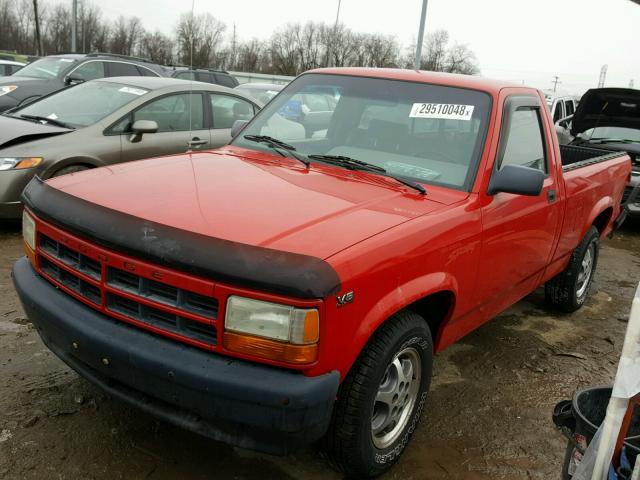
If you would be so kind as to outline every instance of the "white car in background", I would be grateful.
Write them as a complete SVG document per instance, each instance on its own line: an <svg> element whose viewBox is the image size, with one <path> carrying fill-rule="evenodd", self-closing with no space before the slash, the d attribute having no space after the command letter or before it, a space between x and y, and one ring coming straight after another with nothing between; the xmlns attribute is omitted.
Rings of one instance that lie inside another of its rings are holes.
<svg viewBox="0 0 640 480"><path fill-rule="evenodd" d="M12 61L0 59L0 76L9 76L16 72L26 65L26 63Z"/></svg>
<svg viewBox="0 0 640 480"><path fill-rule="evenodd" d="M553 121L555 123L562 119L573 115L577 107L579 101L578 97L571 95L558 95L552 92L545 92L545 99L548 107L552 115Z"/></svg>

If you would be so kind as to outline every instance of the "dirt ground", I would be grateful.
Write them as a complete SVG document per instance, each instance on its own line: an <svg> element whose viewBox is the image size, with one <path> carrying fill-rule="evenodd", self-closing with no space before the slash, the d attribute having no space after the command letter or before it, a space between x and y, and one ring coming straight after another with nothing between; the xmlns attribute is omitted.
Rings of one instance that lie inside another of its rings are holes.
<svg viewBox="0 0 640 480"><path fill-rule="evenodd" d="M628 223L615 239L604 241L592 293L585 307L575 314L562 316L544 311L541 292L535 293L436 357L434 381L423 419L405 455L384 479L558 479L565 442L551 424L551 411L557 401L570 397L576 388L612 382L633 294L640 277L640 222ZM44 347L34 329L24 317L10 279L10 267L22 255L19 227L0 225L0 479L338 479L342 477L329 469L312 447L287 457L274 457L225 446L166 424L108 397L76 375Z"/></svg>

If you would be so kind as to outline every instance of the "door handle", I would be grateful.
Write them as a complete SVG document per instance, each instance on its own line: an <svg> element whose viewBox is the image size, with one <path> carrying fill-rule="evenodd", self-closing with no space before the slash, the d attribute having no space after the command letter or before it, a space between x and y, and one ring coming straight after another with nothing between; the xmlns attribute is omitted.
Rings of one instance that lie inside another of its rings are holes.
<svg viewBox="0 0 640 480"><path fill-rule="evenodd" d="M191 147L204 145L208 143L208 141L206 140L202 140L196 137L197 138L195 138L188 142L188 146Z"/></svg>
<svg viewBox="0 0 640 480"><path fill-rule="evenodd" d="M556 200L556 190L554 189L549 189L547 193L548 203L554 203Z"/></svg>

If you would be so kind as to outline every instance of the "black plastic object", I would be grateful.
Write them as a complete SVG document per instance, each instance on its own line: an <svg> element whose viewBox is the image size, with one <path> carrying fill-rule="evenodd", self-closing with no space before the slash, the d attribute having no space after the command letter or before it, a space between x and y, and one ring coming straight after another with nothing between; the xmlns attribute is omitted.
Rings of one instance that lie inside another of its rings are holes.
<svg viewBox="0 0 640 480"><path fill-rule="evenodd" d="M57 189L35 177L26 187L22 195L22 202L39 217L73 234L107 248L154 263L233 285L305 299L325 298L340 292L341 284L337 271L321 258L230 241L195 233L143 219L84 200Z"/></svg>
<svg viewBox="0 0 640 480"><path fill-rule="evenodd" d="M553 422L569 440L562 475L562 479L570 479L571 475L566 470L575 450L581 454L585 453L586 448L591 442L597 430L605 419L607 407L611 396L612 388L602 386L577 391L572 400L564 400L555 405L552 416ZM636 406L627 436L628 440L625 443L627 457L633 466L640 451L640 407ZM618 477L622 479L626 477L622 476Z"/></svg>

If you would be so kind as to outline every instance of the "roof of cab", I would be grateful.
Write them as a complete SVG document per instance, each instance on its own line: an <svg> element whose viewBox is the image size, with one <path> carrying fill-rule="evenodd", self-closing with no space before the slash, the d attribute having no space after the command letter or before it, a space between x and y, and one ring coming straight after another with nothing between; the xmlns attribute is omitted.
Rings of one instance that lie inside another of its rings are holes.
<svg viewBox="0 0 640 480"><path fill-rule="evenodd" d="M315 69L304 73L317 73L347 75L398 80L445 85L480 90L496 94L503 88L522 88L523 86L515 83L499 80L490 79L475 75L468 75L416 70L384 68L323 68L321 69Z"/></svg>

